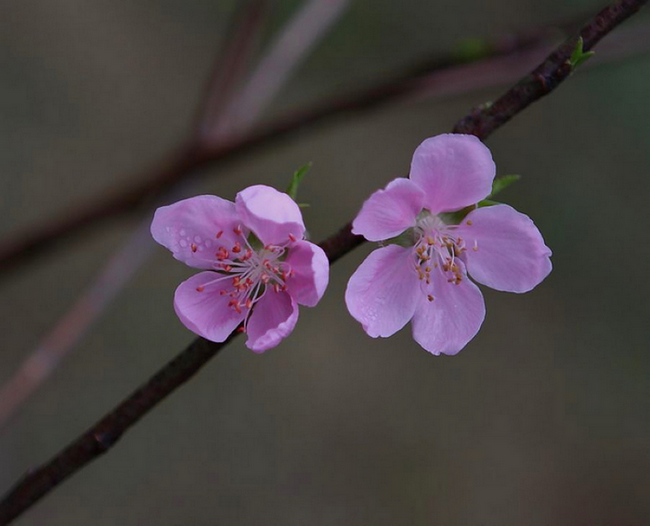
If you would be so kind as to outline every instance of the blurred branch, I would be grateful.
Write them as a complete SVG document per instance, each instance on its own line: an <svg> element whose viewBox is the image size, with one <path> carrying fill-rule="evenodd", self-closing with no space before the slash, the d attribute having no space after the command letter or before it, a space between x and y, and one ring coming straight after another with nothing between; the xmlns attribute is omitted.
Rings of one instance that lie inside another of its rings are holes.
<svg viewBox="0 0 650 526"><path fill-rule="evenodd" d="M196 142L210 142L213 131L219 124L232 101L235 90L246 72L255 47L261 36L269 3L265 0L251 0L241 3L230 24L226 34L222 52L215 62L210 79L206 86L203 104L199 107L196 120L195 132L197 135Z"/></svg>
<svg viewBox="0 0 650 526"><path fill-rule="evenodd" d="M69 353L148 258L155 247L149 232L149 220L136 227L124 244L109 260L90 286L88 286L69 310L41 340L36 348L23 362L18 369L0 389L0 430L26 400L52 373L63 358ZM221 53L215 61L212 77L207 85L205 99L198 112L196 128L200 137L204 136L207 130L217 125L220 117L231 102L234 90L241 80L262 29L266 0L243 1L229 24Z"/></svg>
<svg viewBox="0 0 650 526"><path fill-rule="evenodd" d="M339 0L334 4L329 0L307 0L299 11L285 25L252 72L242 91L234 92L246 70L245 66L262 29L264 2L257 0L242 3L231 24L222 53L215 63L214 72L206 90L205 102L201 107L197 121L197 131L200 141L216 145L236 130L246 130L262 113L306 56L308 52L324 36L326 29L334 23L350 0ZM24 362L18 370L0 389L0 429L5 425L22 404L49 376L60 362L73 348L136 272L146 263L155 246L149 232L150 218L146 217L109 261L95 280ZM188 189L184 188L182 192L177 189L165 195L165 200L180 199L179 194L188 194ZM251 108L250 93L263 99ZM227 126L222 126L226 113L231 115ZM269 77L273 79L266 92L264 88Z"/></svg>
<svg viewBox="0 0 650 526"><path fill-rule="evenodd" d="M483 42L480 52L468 56L455 53L426 60L408 68L402 73L387 81L381 82L374 86L335 98L304 110L298 111L242 136L218 144L208 145L194 136L160 165L131 179L139 182L112 192L108 191L61 217L44 222L39 226L16 235L0 244L0 273L5 272L53 247L56 243L114 216L134 211L151 197L159 195L179 181L196 175L200 169L221 162L225 162L248 153L256 147L269 145L296 132L351 112L368 111L413 94L435 80L430 79L431 72L438 72L461 64L485 60L490 57L517 56L523 51L542 44L548 45L548 40L556 36L557 26L549 29L537 30L517 36L509 35L496 40ZM576 28L575 21L558 25L562 28ZM203 126L203 133L213 134L214 128Z"/></svg>
<svg viewBox="0 0 650 526"><path fill-rule="evenodd" d="M203 366L239 333L235 332L224 343L214 343L198 338L188 347L106 416L46 463L28 474L13 487L0 502L0 525L6 525L63 481L87 464L110 449L125 432L160 402L199 371ZM542 96L554 90L568 76L565 65L577 41L575 36L563 44L545 60L543 64L509 90L498 101L508 118L503 118L493 112L476 111L456 124L465 132L474 134L483 140L519 112ZM611 5L595 16L579 33L585 41L585 48L589 49L614 28L645 4L647 0L621 0ZM332 263L362 243L363 239L352 234L349 224L321 244ZM539 89L540 83L551 89ZM532 84L531 90L521 89ZM504 104L504 100L513 103Z"/></svg>

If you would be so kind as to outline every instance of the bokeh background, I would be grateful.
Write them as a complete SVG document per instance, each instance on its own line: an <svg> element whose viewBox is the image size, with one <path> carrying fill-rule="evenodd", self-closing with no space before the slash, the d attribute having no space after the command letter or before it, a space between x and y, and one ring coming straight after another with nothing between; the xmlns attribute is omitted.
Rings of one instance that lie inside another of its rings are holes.
<svg viewBox="0 0 650 526"><path fill-rule="evenodd" d="M317 309L303 309L297 330L276 349L257 357L238 340L125 436L115 449L64 484L20 519L20 525L305 525L433 525L641 525L650 523L650 303L648 209L650 190L650 54L579 71L556 92L523 113L488 140L500 174L519 173L524 178L501 197L535 219L553 252L554 272L535 292L520 296L484 290L489 313L481 333L456 357L432 357L412 341L408 328L388 340L370 340L347 312L342 299L347 279L372 247L362 247L332 267L330 289ZM3 238L78 205L158 161L185 136L236 2L209 0L140 0L132 2L61 0L5 0L0 6L0 232ZM4 491L31 466L44 461L103 414L193 339L172 313L172 294L177 283L193 273L160 248L75 350L0 433L0 489ZM447 131L468 109L501 93L501 87L456 96L401 104L308 131L208 172L195 191L231 198L244 186L262 182L284 188L294 169L310 160L314 167L301 188L301 199L312 204L304 213L313 239L320 241L352 217L370 192L407 171L412 151L423 138ZM593 0L356 1L286 86L266 116L378 80L421 57L452 50L467 37L493 37L522 28L545 25L602 7ZM0 381L5 381L78 296L129 233L134 220L118 219L64 244L0 282ZM264 35L267 40L300 4L294 0L274 3ZM647 12L628 24L649 23Z"/></svg>

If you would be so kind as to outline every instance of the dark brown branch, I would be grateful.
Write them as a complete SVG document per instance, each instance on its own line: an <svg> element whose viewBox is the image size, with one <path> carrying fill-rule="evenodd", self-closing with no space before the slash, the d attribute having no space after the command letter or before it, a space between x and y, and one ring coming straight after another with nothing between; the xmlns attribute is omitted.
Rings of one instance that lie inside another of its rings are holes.
<svg viewBox="0 0 650 526"><path fill-rule="evenodd" d="M591 22L582 28L578 35L568 40L551 54L543 63L492 104L479 108L456 124L453 131L457 133L466 133L475 135L483 139L529 105L551 92L572 73L573 68L568 62L580 36L584 42L584 51L589 51L606 35L615 27L631 16L647 3L647 0L620 0L607 7L595 16Z"/></svg>
<svg viewBox="0 0 650 526"><path fill-rule="evenodd" d="M128 429L148 413L151 409L194 375L216 354L236 336L236 332L225 342L219 345L199 338L113 410L48 462L26 475L4 497L0 503L0 526L6 525L48 493L64 480L110 449ZM553 90L568 76L564 66L577 39L573 38L561 46L543 64L543 69L537 68L534 73L526 77L497 101L508 118L504 119L490 110L477 112L459 122L456 128L484 139L513 116L543 95ZM599 13L580 33L589 49L606 34L645 4L647 0L621 0ZM321 243L332 263L362 243L363 239L352 234L349 223L336 234ZM540 92L538 88L529 91L522 88L530 84L535 85L534 75L539 71L548 72L544 82L552 89Z"/></svg>
<svg viewBox="0 0 650 526"><path fill-rule="evenodd" d="M229 161L248 153L255 147L268 146L296 132L352 112L368 111L402 98L421 89L420 80L434 71L446 69L471 59L460 59L455 53L445 57L432 58L407 68L402 74L369 88L329 100L315 107L293 113L247 135L210 149L194 137L171 157L143 174L134 175L131 179L138 182L116 190L108 191L60 217L49 220L39 226L21 233L0 243L0 274L43 253L58 243L109 218L137 210L139 206L158 195L183 179L197 175L200 170L217 163ZM475 60L512 55L545 42L552 33L548 29L531 31L527 34L518 36L510 35L486 44L484 52L479 56L471 57ZM562 28L576 27L575 22L558 24Z"/></svg>
<svg viewBox="0 0 650 526"><path fill-rule="evenodd" d="M198 338L175 358L107 415L57 455L48 463L26 475L8 494L0 505L0 524L7 524L62 481L77 471L86 464L109 450L128 429L168 395L198 372L206 363L234 338L235 333L223 343L217 344Z"/></svg>

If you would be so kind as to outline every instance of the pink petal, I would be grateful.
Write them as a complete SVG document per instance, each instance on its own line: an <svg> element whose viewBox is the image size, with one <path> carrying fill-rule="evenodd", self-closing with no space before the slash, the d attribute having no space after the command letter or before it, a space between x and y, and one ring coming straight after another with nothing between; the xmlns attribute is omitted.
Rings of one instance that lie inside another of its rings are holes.
<svg viewBox="0 0 650 526"><path fill-rule="evenodd" d="M388 337L400 330L411 318L419 301L423 295L415 268L415 261L413 249L390 245L372 252L358 268L349 280L345 295L346 305L351 315L360 322L368 335L372 337Z"/></svg>
<svg viewBox="0 0 650 526"><path fill-rule="evenodd" d="M324 293L329 281L329 262L323 250L315 244L305 241L299 241L289 246L289 253L285 262L291 269L292 275L287 281L288 292L299 304L313 307L319 302Z"/></svg>
<svg viewBox="0 0 650 526"><path fill-rule="evenodd" d="M261 299L255 305L247 326L248 339L246 343L247 347L257 353L261 353L277 345L292 332L297 322L299 312L297 304L287 292L276 292L269 287Z"/></svg>
<svg viewBox="0 0 650 526"><path fill-rule="evenodd" d="M292 235L296 239L302 239L305 228L299 207L288 195L266 185L255 185L247 188L237 194L236 199L236 207L246 226L250 228L264 244L280 244L289 240Z"/></svg>
<svg viewBox="0 0 650 526"><path fill-rule="evenodd" d="M411 165L410 177L426 194L424 206L435 214L442 212L455 211L476 203L489 195L496 170L490 151L479 139L471 135L453 134L444 134L427 139L418 146L414 153Z"/></svg>
<svg viewBox="0 0 650 526"><path fill-rule="evenodd" d="M197 335L214 342L223 342L236 328L244 320L245 312L237 313L233 308L228 306L228 302L231 298L227 295L220 295L219 291L229 284L231 278L214 283L213 282L221 277L218 273L206 271L195 275L180 284L176 290L174 300L175 312L186 327ZM197 288L202 289L201 293Z"/></svg>
<svg viewBox="0 0 650 526"><path fill-rule="evenodd" d="M367 240L374 241L385 240L400 234L409 228L415 226L417 216L422 209L424 194L416 184L405 178L397 178L388 184L385 189L376 191L364 203L361 210L353 222L352 233L364 236Z"/></svg>
<svg viewBox="0 0 650 526"><path fill-rule="evenodd" d="M485 317L485 307L482 295L478 287L466 277L458 284L448 282L446 274L441 271L437 270L431 273L433 301L429 301L424 297L414 314L412 324L413 337L423 348L435 355L444 354L452 355L456 354L477 334Z"/></svg>
<svg viewBox="0 0 650 526"><path fill-rule="evenodd" d="M170 250L175 258L194 268L209 269L214 267L216 249L223 245L229 248L233 246L237 237L233 231L241 222L237 214L234 203L215 196L207 195L202 195L177 202L171 205L158 208L155 213L151 228L152 237L160 244Z"/></svg>
<svg viewBox="0 0 650 526"><path fill-rule="evenodd" d="M464 239L468 250L464 255L469 273L478 282L497 290L513 292L527 292L536 286L551 272L552 266L550 259L551 251L545 244L541 234L530 218L507 205L495 205L474 210L469 214L455 233ZM475 241L477 250L473 250Z"/></svg>

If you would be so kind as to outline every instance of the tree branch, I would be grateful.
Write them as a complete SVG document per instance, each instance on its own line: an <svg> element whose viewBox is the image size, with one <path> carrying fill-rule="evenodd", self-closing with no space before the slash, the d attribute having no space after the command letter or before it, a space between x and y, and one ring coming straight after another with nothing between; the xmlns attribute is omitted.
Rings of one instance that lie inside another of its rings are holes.
<svg viewBox="0 0 650 526"><path fill-rule="evenodd" d="M48 462L25 476L5 496L0 503L0 525L6 525L66 479L84 466L110 449L128 429L148 413L151 409L194 375L215 355L239 334L235 332L224 343L218 344L199 338L113 410ZM507 119L492 109L477 111L457 124L456 128L484 139L499 127L530 104L556 88L568 75L565 65L576 42L574 38L569 40L548 57L542 65L512 88L497 101ZM645 4L649 0L621 0L602 11L588 24L580 32L588 49L619 24ZM363 239L352 234L349 224L321 244L332 263L362 243ZM544 73L544 82L535 79L539 72ZM540 84L549 87L540 90Z"/></svg>
<svg viewBox="0 0 650 526"><path fill-rule="evenodd" d="M529 105L551 92L573 72L569 59L580 38L584 41L584 51L589 51L610 31L635 13L646 4L647 0L620 0L610 5L597 14L575 37L569 39L552 53L544 62L491 105L477 109L454 126L453 132L472 134L483 139Z"/></svg>

